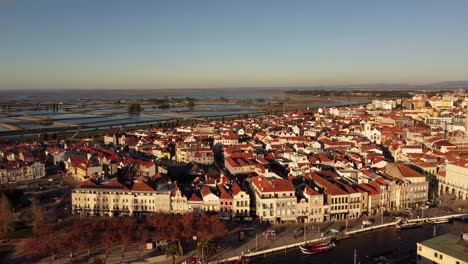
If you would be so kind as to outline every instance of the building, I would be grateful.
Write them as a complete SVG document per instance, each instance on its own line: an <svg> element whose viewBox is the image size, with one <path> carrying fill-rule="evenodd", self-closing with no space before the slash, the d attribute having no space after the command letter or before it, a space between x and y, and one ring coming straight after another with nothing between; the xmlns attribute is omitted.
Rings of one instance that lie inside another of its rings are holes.
<svg viewBox="0 0 468 264"><path fill-rule="evenodd" d="M468 161L459 161L454 163L450 163L446 165L446 173L440 173L437 175L438 183L438 190L440 195L445 194L452 194L458 199L468 200Z"/></svg>
<svg viewBox="0 0 468 264"><path fill-rule="evenodd" d="M234 216L238 217L241 216L250 216L250 195L246 192L240 188L240 187L237 183L233 183L232 187L231 185L231 190L233 198Z"/></svg>
<svg viewBox="0 0 468 264"><path fill-rule="evenodd" d="M233 203L234 199L230 193L226 190L225 186L221 185L219 185L220 196L219 197L219 204L220 214L225 217L230 217L232 216L234 211L234 207Z"/></svg>
<svg viewBox="0 0 468 264"><path fill-rule="evenodd" d="M322 194L314 190L308 186L306 186L303 194L305 198L307 201L308 210L307 217L307 222L312 223L314 223L323 222L324 218L324 212L323 205L324 201L323 196Z"/></svg>
<svg viewBox="0 0 468 264"><path fill-rule="evenodd" d="M115 179L108 182L96 182L91 180L87 180L79 184L72 192L72 213L79 215L114 216L124 215L133 216L139 216L148 215L155 212L171 213L170 192L165 190L157 191L144 180L135 180L130 189Z"/></svg>
<svg viewBox="0 0 468 264"><path fill-rule="evenodd" d="M330 216L324 215L324 221L333 220L340 220L348 218L349 208L350 194L346 191L337 186L335 182L329 177L325 178L317 174L313 174L312 178L315 184L325 195L325 203L330 205Z"/></svg>
<svg viewBox="0 0 468 264"><path fill-rule="evenodd" d="M178 186L177 182L174 182L174 188L171 192L171 209L172 213L177 214L183 214L189 212L189 208L188 204L187 197L184 196L180 190L179 186Z"/></svg>
<svg viewBox="0 0 468 264"><path fill-rule="evenodd" d="M256 167L254 161L250 159L241 157L237 158L228 157L226 158L225 159L225 166L226 168L229 172L230 173L234 175L239 174L246 174L254 172Z"/></svg>
<svg viewBox="0 0 468 264"><path fill-rule="evenodd" d="M297 199L295 195L295 188L290 180L269 180L263 176L258 176L251 179L251 186L252 190L255 195L254 200L257 214L261 221L274 222L272 223L291 222L296 222L296 211L295 213Z"/></svg>
<svg viewBox="0 0 468 264"><path fill-rule="evenodd" d="M205 211L212 212L218 212L220 211L219 204L220 204L219 197L215 194L213 192L210 187L206 186L205 186L201 189L201 193L204 204L204 207Z"/></svg>
<svg viewBox="0 0 468 264"><path fill-rule="evenodd" d="M468 244L468 233L466 233L461 236L457 236L452 234L447 234L443 235L427 240L417 243L417 264L468 264L468 255L466 251L466 248Z"/></svg>
<svg viewBox="0 0 468 264"><path fill-rule="evenodd" d="M400 179L405 183L402 186L403 190L407 186L406 192L402 191L402 194L407 194L401 196L401 203L404 208L410 206L420 205L428 200L429 184L425 176L403 164L397 163L389 163L385 169L385 173L391 176Z"/></svg>

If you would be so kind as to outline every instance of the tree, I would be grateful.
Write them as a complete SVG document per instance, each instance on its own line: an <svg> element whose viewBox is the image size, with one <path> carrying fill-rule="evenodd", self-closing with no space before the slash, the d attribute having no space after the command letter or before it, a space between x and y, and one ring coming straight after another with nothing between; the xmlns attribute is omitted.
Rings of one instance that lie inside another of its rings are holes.
<svg viewBox="0 0 468 264"><path fill-rule="evenodd" d="M129 218L125 219L119 223L119 230L120 228L119 235L122 245L122 249L124 253L126 248L134 239L134 232L137 227L137 225L134 218Z"/></svg>
<svg viewBox="0 0 468 264"><path fill-rule="evenodd" d="M34 199L32 205L32 219L33 233L37 236L38 236L40 228L43 226L46 219L46 216L42 207L37 199Z"/></svg>
<svg viewBox="0 0 468 264"><path fill-rule="evenodd" d="M62 240L61 241L62 248L69 251L70 257L70 263L73 259L73 256L75 251L83 247L85 243L85 239L81 224L75 221L76 222L73 222L69 230L65 234Z"/></svg>
<svg viewBox="0 0 468 264"><path fill-rule="evenodd" d="M89 220L83 223L84 237L84 242L86 245L88 258L91 254L91 249L99 243L98 238L99 236L98 232L99 222L97 221L89 221Z"/></svg>
<svg viewBox="0 0 468 264"><path fill-rule="evenodd" d="M166 256L171 256L172 258L172 263L175 264L175 258L182 255L182 251L181 248L180 243L176 242L178 243L172 243L169 245L168 246L165 252Z"/></svg>
<svg viewBox="0 0 468 264"><path fill-rule="evenodd" d="M7 197L5 193L1 194L0 203L0 238L5 238L10 231L14 228L13 223L14 225L14 218L11 207L10 202L8 197Z"/></svg>
<svg viewBox="0 0 468 264"><path fill-rule="evenodd" d="M212 240L204 239L206 240L201 240L198 244L197 250L197 254L204 260L212 256L216 253L216 245Z"/></svg>
<svg viewBox="0 0 468 264"><path fill-rule="evenodd" d="M143 111L143 109L140 104L136 103L129 105L128 110L129 113L138 113L142 111Z"/></svg>
<svg viewBox="0 0 468 264"><path fill-rule="evenodd" d="M178 219L180 223L181 227L181 236L185 238L186 238L187 242L189 241L189 238L193 236L193 228L194 218L193 214L189 213L185 214L184 214L180 217Z"/></svg>
<svg viewBox="0 0 468 264"><path fill-rule="evenodd" d="M61 248L62 242L54 231L53 227L49 226L45 226L40 228L38 232L38 237L28 239L24 245L25 249L24 251L29 255L36 256L43 256L49 254L52 258L52 262L55 263L55 257L57 253Z"/></svg>

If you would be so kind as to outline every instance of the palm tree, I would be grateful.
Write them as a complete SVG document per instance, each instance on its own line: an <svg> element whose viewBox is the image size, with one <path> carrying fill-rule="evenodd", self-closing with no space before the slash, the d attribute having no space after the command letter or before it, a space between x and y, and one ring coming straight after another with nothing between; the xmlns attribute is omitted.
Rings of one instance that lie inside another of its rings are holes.
<svg viewBox="0 0 468 264"><path fill-rule="evenodd" d="M165 252L166 256L171 256L172 258L172 263L175 264L175 258L182 255L182 252L181 247L179 242L175 243L171 243L170 246L169 244Z"/></svg>
<svg viewBox="0 0 468 264"><path fill-rule="evenodd" d="M213 241L206 239L208 240L203 240L198 243L197 254L204 260L212 256L216 253L216 245Z"/></svg>

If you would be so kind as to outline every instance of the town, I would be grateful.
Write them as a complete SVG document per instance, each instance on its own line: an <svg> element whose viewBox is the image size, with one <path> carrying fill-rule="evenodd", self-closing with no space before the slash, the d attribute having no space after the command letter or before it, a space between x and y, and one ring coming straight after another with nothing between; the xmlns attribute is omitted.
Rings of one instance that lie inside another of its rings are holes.
<svg viewBox="0 0 468 264"><path fill-rule="evenodd" d="M344 223L346 229L349 223L369 219L376 221L387 217L425 218L433 208L440 214L466 213L468 209L468 122L467 114L468 97L463 90L432 95L422 92L411 93L412 98L396 99L374 99L371 103L357 106L311 108L255 117L235 118L181 125L173 128L151 128L116 132L99 137L0 145L0 183L5 194L1 203L15 209L9 225L1 233L5 239L13 226L32 225L34 236L25 242L29 247L42 244L42 248L19 257L41 258L65 252L72 257L81 250L91 257L90 248L104 247L107 255L113 246L121 244L124 248L141 240L148 250L164 242L173 259L186 255L179 249L182 242L186 250L205 251L197 254L201 261L221 259L217 251L234 228L258 224L265 226L266 236L274 235L274 225ZM78 241L85 238L78 233L82 226L102 233L102 241L88 234L88 242ZM64 238L60 247L51 242L51 235ZM188 240L196 240L196 247L190 247ZM119 234L110 233L110 227L120 230ZM20 192L25 196L19 197L15 192Z"/></svg>

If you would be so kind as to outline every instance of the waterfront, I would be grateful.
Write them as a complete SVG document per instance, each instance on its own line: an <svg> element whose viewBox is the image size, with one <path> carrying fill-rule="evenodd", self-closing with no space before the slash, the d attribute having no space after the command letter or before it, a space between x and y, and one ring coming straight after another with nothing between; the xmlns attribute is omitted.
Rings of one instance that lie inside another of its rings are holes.
<svg viewBox="0 0 468 264"><path fill-rule="evenodd" d="M420 228L404 230L398 230L392 227L384 229L359 234L351 238L340 240L336 243L337 247L332 250L318 255L303 255L298 248L293 250L289 249L286 253L284 251L273 254L255 258L253 263L259 263L263 264L272 263L325 263L329 264L354 263L354 250L356 250L356 255L357 263L372 263L372 259L382 256L387 257L391 263L413 263L416 259L416 243L430 238L434 236L434 225L427 224ZM461 222L455 222L451 224L443 224L435 226L435 235L441 235L447 233L460 234L463 232L468 232L468 224Z"/></svg>

